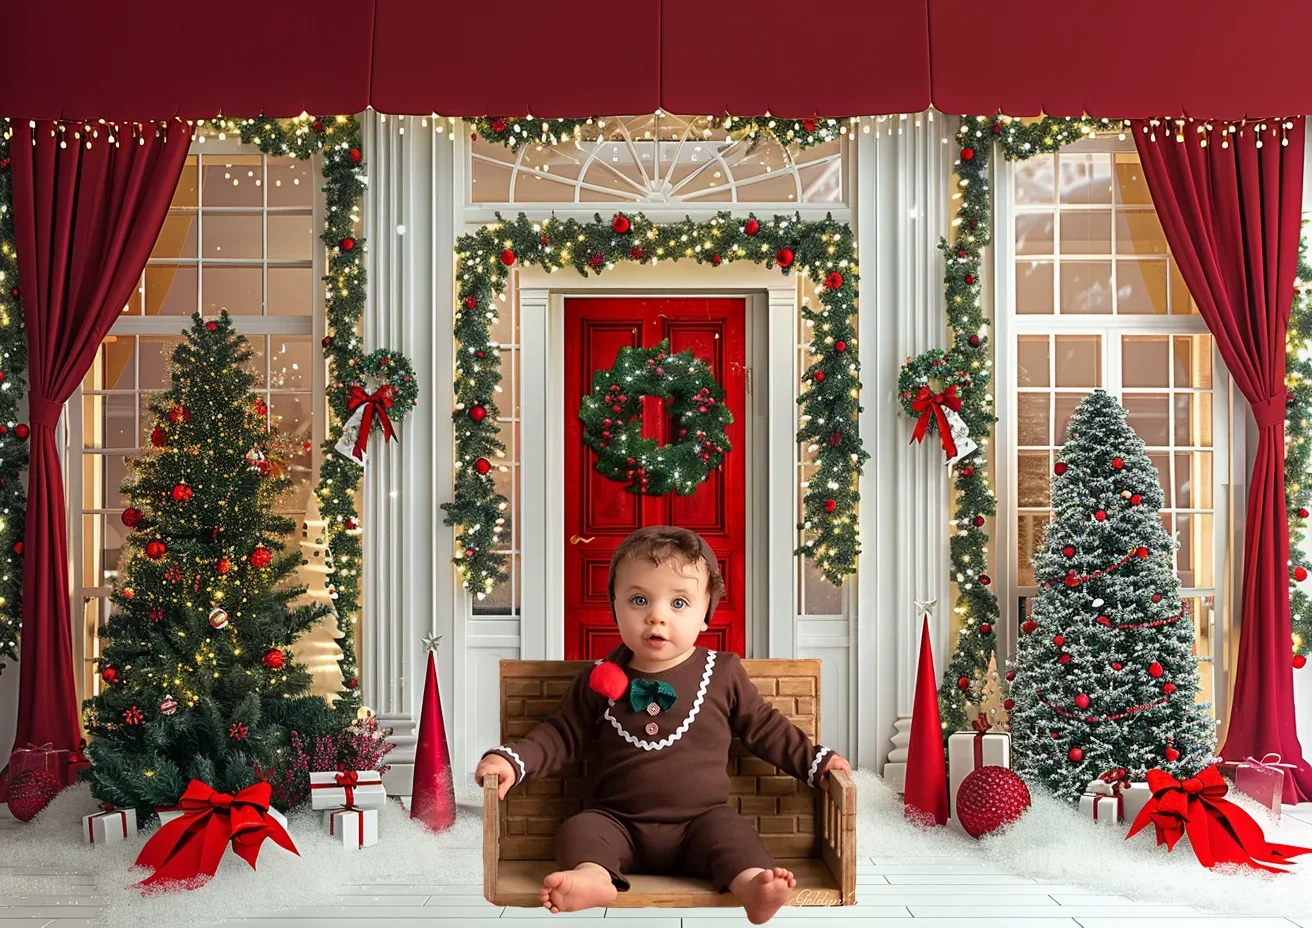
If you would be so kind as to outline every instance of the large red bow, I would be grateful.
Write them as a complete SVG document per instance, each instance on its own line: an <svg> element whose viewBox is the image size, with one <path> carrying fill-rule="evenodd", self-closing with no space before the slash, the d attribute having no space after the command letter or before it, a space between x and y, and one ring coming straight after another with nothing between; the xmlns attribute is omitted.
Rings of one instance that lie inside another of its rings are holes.
<svg viewBox="0 0 1312 928"><path fill-rule="evenodd" d="M1259 825L1241 809L1224 798L1229 789L1216 766L1203 770L1194 777L1180 781L1160 769L1149 770L1146 778L1153 796L1138 814L1127 836L1131 837L1151 823L1155 826L1158 845L1166 844L1169 851L1186 832L1199 863L1209 868L1219 863L1237 863L1272 872L1287 872L1272 864L1289 864L1292 857L1312 853L1312 849L1288 845L1267 843Z"/></svg>
<svg viewBox="0 0 1312 928"><path fill-rule="evenodd" d="M233 795L218 792L200 780L191 780L179 803L184 814L166 824L145 844L136 861L136 865L154 867L155 873L138 884L143 886L166 880L196 881L197 886L215 873L227 844L254 869L261 844L266 837L293 853L299 854L289 835L278 821L268 815L272 786L266 782L257 783Z"/></svg>
<svg viewBox="0 0 1312 928"><path fill-rule="evenodd" d="M932 415L937 423L944 450L949 460L956 457L957 450L943 407L956 411L960 410L963 401L957 394L957 387L954 383L941 393L935 393L927 386L921 386L912 404L913 411L920 414L911 442L923 442Z"/></svg>
<svg viewBox="0 0 1312 928"><path fill-rule="evenodd" d="M358 408L364 406L357 437L353 450L353 456L359 460L363 460L374 417L377 416L382 426L385 442L394 439L394 431L386 411L393 406L395 391L391 384L385 384L373 394L369 394L356 383L350 389L347 409L353 412Z"/></svg>

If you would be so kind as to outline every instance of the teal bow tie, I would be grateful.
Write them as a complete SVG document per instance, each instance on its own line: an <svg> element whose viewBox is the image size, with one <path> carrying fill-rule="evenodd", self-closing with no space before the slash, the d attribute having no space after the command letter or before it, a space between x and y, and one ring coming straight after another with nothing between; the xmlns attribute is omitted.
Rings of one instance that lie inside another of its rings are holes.
<svg viewBox="0 0 1312 928"><path fill-rule="evenodd" d="M644 711L648 705L654 702L663 710L668 710L673 707L677 699L677 693L671 685L663 681L655 681L639 679L635 679L630 682L629 696L632 709L635 713Z"/></svg>

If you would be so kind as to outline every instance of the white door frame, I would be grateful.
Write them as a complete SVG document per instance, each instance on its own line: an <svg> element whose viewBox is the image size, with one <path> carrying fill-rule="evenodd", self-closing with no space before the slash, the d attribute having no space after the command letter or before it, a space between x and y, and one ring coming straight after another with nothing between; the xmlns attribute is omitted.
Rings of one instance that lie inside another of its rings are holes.
<svg viewBox="0 0 1312 928"><path fill-rule="evenodd" d="M732 266L715 269L673 264L656 276L649 267L617 267L601 278L561 278L536 268L521 269L519 284L521 526L522 589L543 591L537 606L526 597L521 606L521 658L563 660L565 611L563 530L565 507L563 431L558 427L564 403L564 303L566 296L676 297L746 297L748 366L765 369L765 377L755 376L749 403L745 453L765 454L765 468L747 467L747 523L748 551L746 603L749 653L756 657L789 658L797 655L796 591L797 573L793 557L797 487L796 444L797 280L759 267ZM764 356L753 348L764 343Z"/></svg>

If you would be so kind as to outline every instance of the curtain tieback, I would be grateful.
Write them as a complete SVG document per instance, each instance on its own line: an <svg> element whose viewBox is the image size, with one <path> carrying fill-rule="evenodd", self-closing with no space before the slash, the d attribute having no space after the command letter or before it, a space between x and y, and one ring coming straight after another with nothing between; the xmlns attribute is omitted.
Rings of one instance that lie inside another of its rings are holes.
<svg viewBox="0 0 1312 928"><path fill-rule="evenodd" d="M57 425L62 411L63 405L38 394L30 393L28 398L30 419L33 426L42 426L52 429Z"/></svg>
<svg viewBox="0 0 1312 928"><path fill-rule="evenodd" d="M1283 392L1262 402L1252 403L1252 409L1256 423L1259 429L1273 428L1284 424L1286 416L1286 394Z"/></svg>

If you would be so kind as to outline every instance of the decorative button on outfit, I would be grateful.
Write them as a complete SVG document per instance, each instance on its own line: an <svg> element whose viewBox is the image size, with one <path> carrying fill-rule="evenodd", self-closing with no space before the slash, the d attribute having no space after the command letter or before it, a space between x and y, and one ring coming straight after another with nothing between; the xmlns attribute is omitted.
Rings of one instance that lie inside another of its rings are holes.
<svg viewBox="0 0 1312 928"><path fill-rule="evenodd" d="M645 727L645 731L648 736L655 736L659 731L659 726L654 722L649 722Z"/></svg>
<svg viewBox="0 0 1312 928"><path fill-rule="evenodd" d="M654 702L646 706L646 711L649 715L654 716L658 715L662 711L659 705Z"/></svg>

